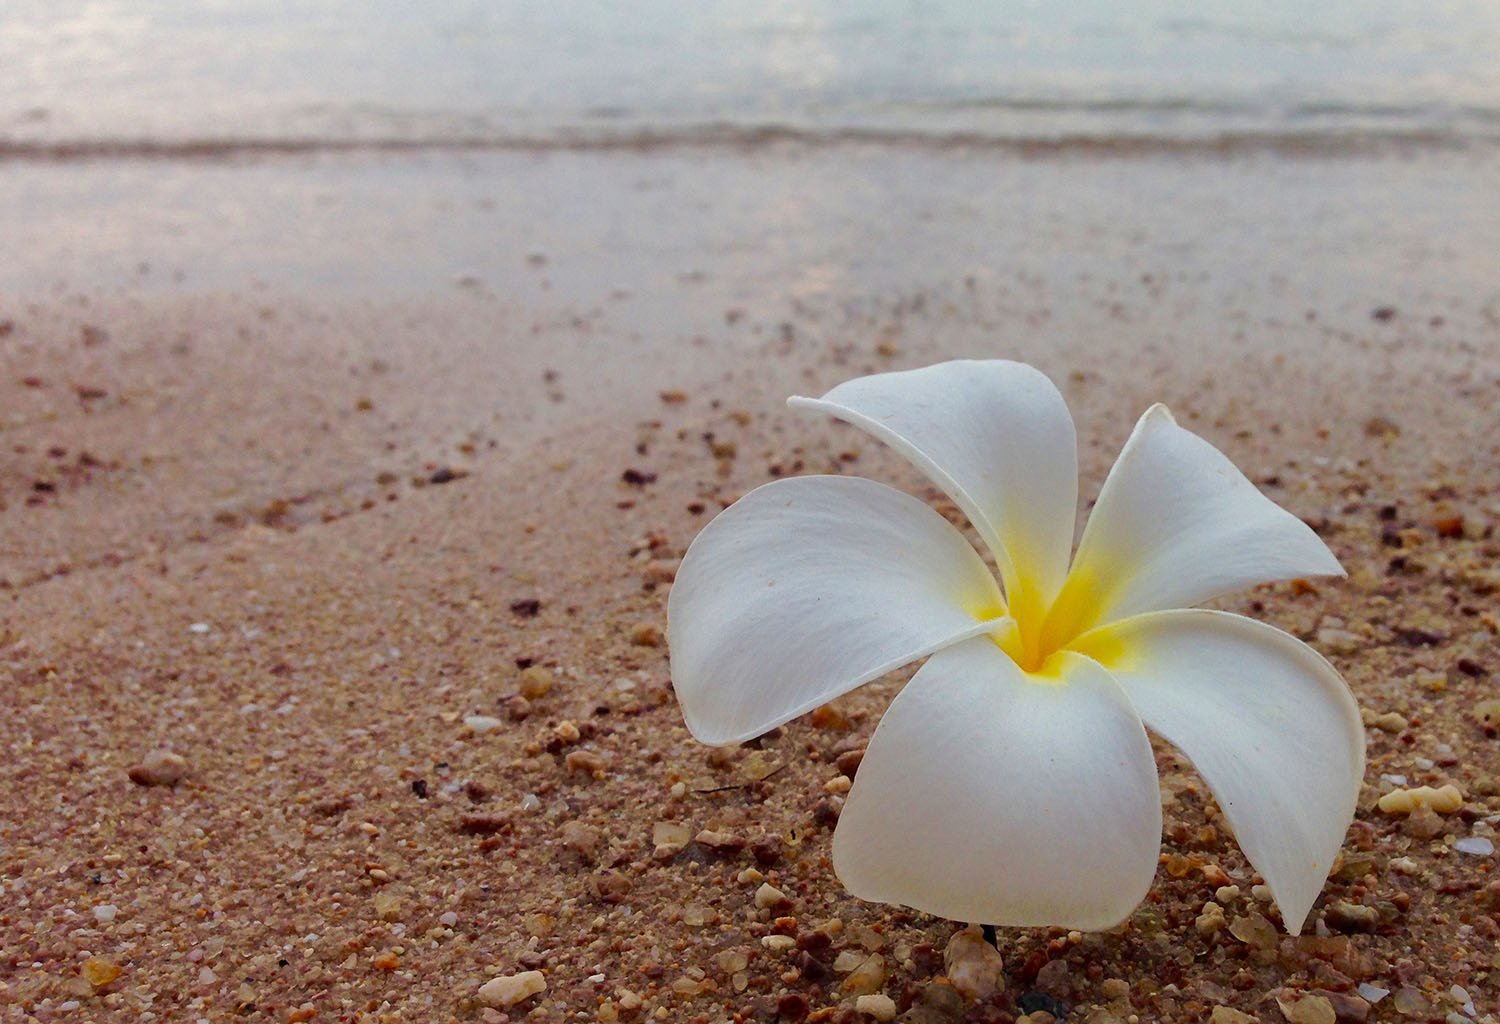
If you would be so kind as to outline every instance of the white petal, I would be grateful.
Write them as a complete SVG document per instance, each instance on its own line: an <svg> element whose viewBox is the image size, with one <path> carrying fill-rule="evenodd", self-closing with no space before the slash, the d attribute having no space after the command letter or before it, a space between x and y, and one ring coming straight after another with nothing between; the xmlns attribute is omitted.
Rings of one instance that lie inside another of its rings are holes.
<svg viewBox="0 0 1500 1024"><path fill-rule="evenodd" d="M955 641L992 629L1004 606L992 573L961 534L923 502L885 485L861 478L798 477L768 484L743 497L700 532L683 559L667 603L673 681L689 730L704 743L727 743L751 738L870 680Z"/></svg>
<svg viewBox="0 0 1500 1024"><path fill-rule="evenodd" d="M1150 888L1160 849L1160 798L1153 756L1142 724L1119 687L1094 662L1066 653L1053 662L1061 676L1027 676L986 636L945 649L932 657L897 696L873 735L833 839L833 864L846 888L860 898L906 905L951 919L1001 925L1105 929L1125 919Z"/></svg>
<svg viewBox="0 0 1500 1024"><path fill-rule="evenodd" d="M1350 824L1364 771L1364 733L1357 704L1337 672L1307 645L1272 627L1234 614L1201 610L1153 612L1106 626L1079 641L1077 648L1102 663L1126 691L1145 722L1190 759L1214 793L1250 863L1266 878L1290 934L1296 935L1320 891Z"/></svg>
<svg viewBox="0 0 1500 1024"><path fill-rule="evenodd" d="M1004 360L947 362L919 369L855 378L832 389L820 399L792 398L792 407L824 413L862 427L916 464L958 504L994 552L1013 608L1020 608L1020 592L1031 586L1041 609L1054 597L1066 574L1072 544L1077 495L1076 435L1066 404L1049 378L1028 365Z"/></svg>
<svg viewBox="0 0 1500 1024"><path fill-rule="evenodd" d="M1198 436L1178 426L1164 406L1155 405L1141 417L1104 484L1081 539L1074 568L1047 628L1054 640L1064 640L1092 626L1147 611L1186 607L1260 583L1305 576L1344 575L1335 557L1308 526L1261 494L1220 451Z"/></svg>

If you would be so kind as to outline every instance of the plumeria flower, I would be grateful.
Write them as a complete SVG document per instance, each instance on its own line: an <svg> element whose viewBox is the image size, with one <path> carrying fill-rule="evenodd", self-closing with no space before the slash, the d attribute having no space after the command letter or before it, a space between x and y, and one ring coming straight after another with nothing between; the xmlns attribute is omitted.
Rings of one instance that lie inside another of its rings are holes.
<svg viewBox="0 0 1500 1024"><path fill-rule="evenodd" d="M1077 482L1075 430L1064 401L1050 379L1027 365L1006 361L960 361L849 380L818 399L793 397L792 407L836 417L867 431L912 461L962 509L993 558L999 578L956 528L918 499L880 483L839 475L776 480L745 495L700 532L683 559L667 605L673 679L688 728L703 743L726 744L753 738L896 668L927 659L889 706L873 735L833 837L833 868L851 894L973 923L1105 929L1126 919L1153 883L1163 819L1148 726L1189 758L1209 785L1250 863L1266 880L1289 933L1300 932L1351 822L1364 767L1364 735L1356 702L1335 669L1297 638L1243 616L1193 607L1213 597L1269 581L1344 574L1335 557L1308 526L1264 497L1216 448L1178 425L1161 404L1148 409L1123 447L1073 553Z"/></svg>

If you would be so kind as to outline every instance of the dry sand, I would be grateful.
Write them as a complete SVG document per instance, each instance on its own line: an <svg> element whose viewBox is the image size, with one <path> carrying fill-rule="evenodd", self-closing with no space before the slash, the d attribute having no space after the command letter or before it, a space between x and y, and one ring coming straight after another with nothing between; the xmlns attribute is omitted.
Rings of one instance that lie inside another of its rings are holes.
<svg viewBox="0 0 1500 1024"><path fill-rule="evenodd" d="M1166 258L1059 291L1022 279L1009 290L970 282L857 303L820 299L792 312L732 311L719 337L697 345L470 299L313 302L286 294L60 298L0 308L0 666L6 784L0 791L0 1020L633 1021L856 1020L855 995L884 992L908 1021L1014 1021L1021 996L1044 992L1082 1021L1201 1021L1222 1005L1262 1018L1316 1020L1442 1020L1471 996L1481 1017L1500 999L1493 856L1459 852L1455 841L1493 836L1500 760L1477 707L1495 693L1500 492L1500 331L1487 298L1385 311L1346 293L1332 316L1295 289L1221 297ZM841 777L901 680L880 681L739 750L709 751L690 739L674 703L662 630L673 564L713 512L771 476L854 471L936 498L924 480L862 434L790 413L780 400L865 373L956 355L1029 358L1057 380L1078 420L1085 499L1092 497L1137 414L1156 399L1225 450L1268 494L1314 524L1350 572L1348 581L1266 587L1223 603L1306 637L1340 668L1371 715L1369 772L1347 848L1302 938L1287 938L1201 782L1168 747L1157 747L1167 822L1158 884L1128 924L1105 935L1002 929L1005 991L982 1003L944 1004L942 953L957 924L848 898L827 859ZM1388 815L1375 806L1399 774L1409 786L1456 784L1464 799L1454 814ZM537 970L547 989L508 1010L478 1004L486 979ZM1443 261L1412 262L1436 284ZM1361 982L1393 993L1369 1006ZM786 901L756 900L764 880Z"/></svg>

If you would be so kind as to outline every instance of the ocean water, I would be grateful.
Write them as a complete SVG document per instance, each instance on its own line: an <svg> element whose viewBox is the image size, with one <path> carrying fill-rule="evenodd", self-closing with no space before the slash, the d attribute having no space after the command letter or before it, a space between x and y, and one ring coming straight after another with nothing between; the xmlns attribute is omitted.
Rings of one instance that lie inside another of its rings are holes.
<svg viewBox="0 0 1500 1024"><path fill-rule="evenodd" d="M0 0L0 159L190 156L356 149L627 147L764 144L790 138L813 142L859 139L907 145L1160 148L1249 147L1324 149L1392 143L1409 146L1485 146L1500 141L1500 5L1488 0L1275 0L1253 5L1222 0L1080 0L1070 3L935 3L910 0L729 2L466 0L420 4L402 0L89 0Z"/></svg>

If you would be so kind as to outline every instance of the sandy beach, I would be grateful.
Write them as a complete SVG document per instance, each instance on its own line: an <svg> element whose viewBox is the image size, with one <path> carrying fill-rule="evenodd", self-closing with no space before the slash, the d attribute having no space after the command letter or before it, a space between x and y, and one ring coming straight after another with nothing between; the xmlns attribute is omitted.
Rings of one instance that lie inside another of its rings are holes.
<svg viewBox="0 0 1500 1024"><path fill-rule="evenodd" d="M10 182L32 189L0 295L0 742L0 1021L864 1021L856 998L881 994L903 1022L1012 1021L1039 1005L1087 1022L1486 1020L1500 1002L1500 891L1486 847L1500 811L1500 758L1491 699L1500 673L1500 324L1494 158L1471 153L1305 158L1283 154L1117 157L789 146L768 151L477 156L480 171L426 157L176 166L159 173L144 206L125 163L104 237L63 213L69 196L97 195L96 166L10 165ZM1004 991L966 1003L941 978L956 923L852 899L830 870L829 841L855 757L906 675L881 680L742 748L708 750L689 737L672 693L664 608L678 558L713 514L767 479L799 473L859 473L939 501L929 482L866 436L784 407L850 377L961 356L1023 358L1051 375L1074 411L1086 508L1139 412L1160 400L1323 536L1349 579L1269 586L1222 603L1302 636L1340 668L1367 713L1369 770L1343 856L1301 937L1292 940L1187 761L1157 743L1166 827L1156 886L1130 921L1109 933L1001 929ZM1385 813L1376 801L1394 788L1453 784L1463 799L1450 813ZM506 1008L479 1000L486 981L536 970L546 988ZM277 230L328 231L316 262ZM369 213L415 180L429 185L410 206Z"/></svg>

